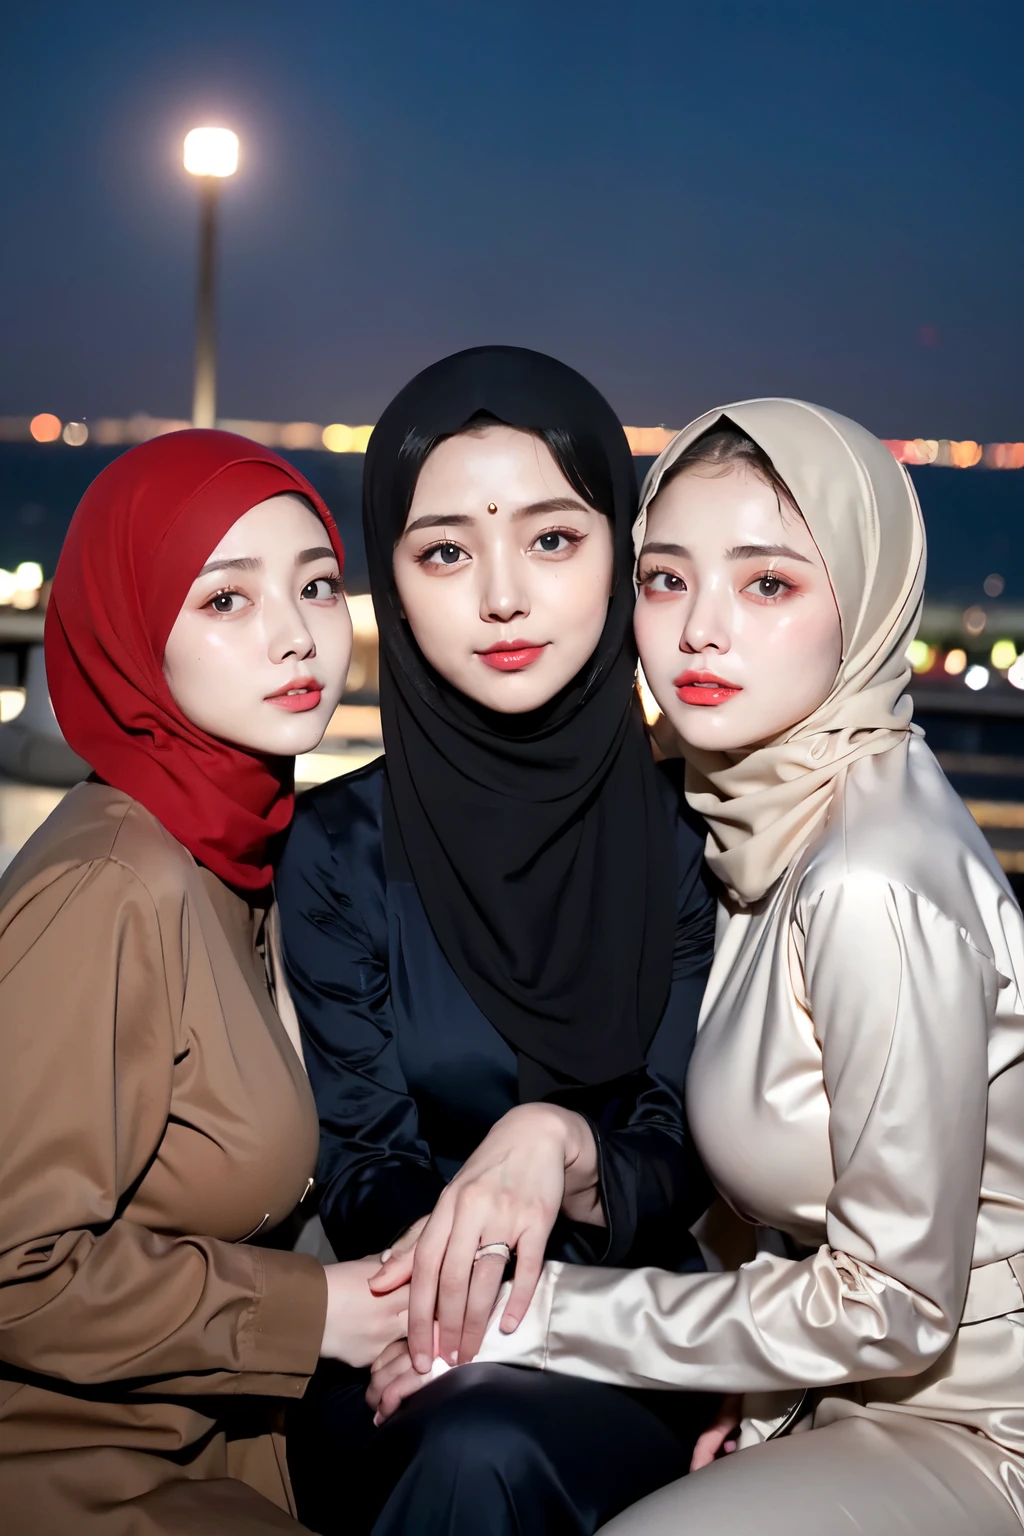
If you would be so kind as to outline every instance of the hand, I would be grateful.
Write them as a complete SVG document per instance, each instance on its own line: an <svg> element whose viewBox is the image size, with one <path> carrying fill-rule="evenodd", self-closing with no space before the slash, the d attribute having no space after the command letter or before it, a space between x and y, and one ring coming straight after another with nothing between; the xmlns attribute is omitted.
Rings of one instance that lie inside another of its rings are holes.
<svg viewBox="0 0 1024 1536"><path fill-rule="evenodd" d="M405 1399L419 1390L433 1379L431 1375L419 1372L413 1367L406 1340L400 1340L388 1347L371 1366L371 1383L365 1395L366 1402L374 1411L373 1425L378 1426L391 1416Z"/></svg>
<svg viewBox="0 0 1024 1536"><path fill-rule="evenodd" d="M358 1368L370 1365L390 1343L405 1336L408 1325L409 1288L407 1284L380 1296L370 1291L369 1280L380 1269L379 1257L372 1256L364 1259L325 1266L328 1289L327 1313L320 1353L322 1357L340 1360Z"/></svg>
<svg viewBox="0 0 1024 1536"><path fill-rule="evenodd" d="M580 1115L557 1106L533 1104L516 1107L501 1118L444 1191L411 1252L392 1256L371 1283L375 1294L411 1278L409 1345L414 1367L421 1373L431 1369L434 1315L439 1323L439 1354L450 1364L475 1356L503 1279L504 1265L498 1256L474 1260L479 1246L502 1241L516 1251L516 1277L501 1325L507 1332L516 1327L530 1304L541 1271L546 1243L560 1210L571 1200L590 1210L596 1203L597 1153L590 1127Z"/></svg>
<svg viewBox="0 0 1024 1536"><path fill-rule="evenodd" d="M393 1257L396 1261L395 1265L389 1265L386 1272L393 1283L385 1288L392 1289L401 1284L407 1283L412 1274L412 1262L419 1237L429 1219L429 1213L414 1222L380 1255L381 1263L380 1273L384 1273L384 1267ZM408 1256L408 1263L404 1265L396 1263L401 1256ZM382 1288L374 1285L375 1292L379 1292Z"/></svg>
<svg viewBox="0 0 1024 1536"><path fill-rule="evenodd" d="M691 1459L690 1471L694 1472L737 1449L742 1400L738 1395L728 1395L723 1399L714 1421L698 1438Z"/></svg>
<svg viewBox="0 0 1024 1536"><path fill-rule="evenodd" d="M404 1398L429 1383L431 1375L418 1372L413 1368L407 1340L401 1339L388 1346L371 1366L371 1379L365 1395L366 1402L374 1411L374 1424L379 1426L397 1407ZM399 1384L384 1403L385 1393L395 1383ZM435 1323L435 1346L437 1328Z"/></svg>

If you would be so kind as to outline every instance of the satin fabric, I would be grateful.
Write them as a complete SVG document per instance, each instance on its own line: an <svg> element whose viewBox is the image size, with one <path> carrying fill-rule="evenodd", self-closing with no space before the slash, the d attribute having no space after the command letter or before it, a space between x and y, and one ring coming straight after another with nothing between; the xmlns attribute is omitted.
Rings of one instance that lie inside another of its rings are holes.
<svg viewBox="0 0 1024 1536"><path fill-rule="evenodd" d="M378 1251L434 1206L448 1181L519 1097L517 1055L472 1000L440 948L417 887L385 867L383 828L383 759L302 795L275 880L289 988L301 1020L306 1060L320 1118L319 1209L328 1238L341 1259ZM709 1199L683 1123L683 1085L713 946L714 909L701 870L701 829L679 798L682 765L672 762L654 772L672 837L677 919L670 995L642 1071L598 1088L572 1085L557 1097L591 1119L598 1139L605 1227L559 1221L548 1252L577 1262L650 1263L678 1269L700 1261L687 1228Z"/></svg>
<svg viewBox="0 0 1024 1536"><path fill-rule="evenodd" d="M906 653L919 623L924 586L926 537L919 502L908 474L879 439L840 414L794 399L761 399L724 407L703 415L676 436L651 469L645 481L634 537L637 553L642 545L648 511L666 474L685 449L709 429L732 422L764 449L790 490L828 570L841 622L844 655L830 696L811 715L777 739L752 750L714 753L684 745L688 800L708 824L707 860L737 903L759 901L828 812L836 778L857 759L900 747L911 730L912 704L904 690L912 672Z"/></svg>
<svg viewBox="0 0 1024 1536"><path fill-rule="evenodd" d="M830 819L760 905L721 914L719 940L687 1083L689 1123L710 1175L733 1207L751 1223L785 1232L793 1258L765 1252L733 1272L683 1277L648 1269L617 1275L550 1264L519 1332L506 1339L492 1325L479 1358L527 1364L613 1383L777 1394L780 1416L809 1387L808 1410L815 1430L857 1415L895 1428L908 1415L943 1434L952 1477L959 1455L967 1484L980 1470L1024 1523L1024 1121L1024 919L980 831L919 736L892 751L862 758L838 776ZM747 1420L744 1444L766 1433ZM903 1514L915 1515L911 1487Z"/></svg>
<svg viewBox="0 0 1024 1536"><path fill-rule="evenodd" d="M364 477L363 516L370 582L380 631L381 716L387 765L386 837L391 865L409 869L447 960L481 1011L519 1054L522 1100L537 1099L564 1082L600 1084L641 1069L663 1010L669 986L674 909L667 823L635 688L636 653L632 635L631 530L636 510L636 482L628 442L610 406L589 382L556 359L522 348L480 347L445 358L415 377L387 407L370 440ZM485 709L452 688L425 661L401 612L392 561L413 497L420 456L407 447L456 434L482 413L518 429L563 433L577 446L580 474L592 482L572 489L610 520L614 553L613 584L601 638L585 666L553 699L530 713L511 715Z"/></svg>
<svg viewBox="0 0 1024 1536"><path fill-rule="evenodd" d="M91 483L74 514L57 565L46 615L45 640L47 678L55 714L66 740L103 781L139 801L204 866L236 890L264 890L272 881L272 844L290 823L294 801L294 759L267 759L214 738L187 719L172 696L162 671L165 644L193 580L227 531L252 507L288 492L306 498L320 518L343 570L343 545L329 510L307 480L281 457L242 437L221 431L189 430L158 437L119 456Z"/></svg>

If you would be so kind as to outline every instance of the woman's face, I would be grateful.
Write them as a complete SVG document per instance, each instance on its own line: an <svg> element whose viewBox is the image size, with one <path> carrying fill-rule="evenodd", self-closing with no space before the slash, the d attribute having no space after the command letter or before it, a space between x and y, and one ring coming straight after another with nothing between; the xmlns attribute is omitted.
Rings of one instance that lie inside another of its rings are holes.
<svg viewBox="0 0 1024 1536"><path fill-rule="evenodd" d="M352 625L341 587L339 566L322 523L306 502L297 495L282 494L261 503L240 517L213 551L189 591L167 641L162 667L173 697L188 719L212 736L261 755L290 756L311 750L319 743L342 694L352 650Z"/></svg>
<svg viewBox="0 0 1024 1536"><path fill-rule="evenodd" d="M596 648L605 623L613 576L613 542L609 519L583 502L565 479L547 445L527 432L496 425L450 437L429 454L419 475L405 528L394 551L394 579L405 617L423 656L448 683L481 705L505 713L527 712L548 702L579 672Z"/></svg>
<svg viewBox="0 0 1024 1536"><path fill-rule="evenodd" d="M737 751L774 739L809 716L830 694L843 658L840 619L827 572L803 518L744 466L732 466L724 474L688 469L658 494L650 508L638 573L640 588L635 614L635 632L644 672L660 707L686 743L705 750Z"/></svg>

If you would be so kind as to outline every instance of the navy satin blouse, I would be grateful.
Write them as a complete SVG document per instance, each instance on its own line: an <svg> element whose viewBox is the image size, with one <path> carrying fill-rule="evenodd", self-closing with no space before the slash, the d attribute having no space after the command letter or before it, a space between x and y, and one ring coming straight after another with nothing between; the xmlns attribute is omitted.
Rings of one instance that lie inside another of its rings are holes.
<svg viewBox="0 0 1024 1536"><path fill-rule="evenodd" d="M517 1056L474 1003L439 948L414 883L387 878L381 822L384 758L307 792L300 799L276 880L289 985L302 1026L306 1061L320 1117L319 1208L325 1231L339 1259L379 1252L434 1205L443 1187L498 1119L519 1102ZM598 1087L567 1087L550 1097L586 1115L597 1138L606 1229L560 1221L552 1234L548 1255L579 1262L678 1269L700 1266L688 1228L710 1198L709 1187L690 1147L684 1124L683 1085L713 947L715 907L702 873L704 831L681 797L681 764L665 763L659 772L675 828L678 877L678 916L671 992L643 1071Z"/></svg>

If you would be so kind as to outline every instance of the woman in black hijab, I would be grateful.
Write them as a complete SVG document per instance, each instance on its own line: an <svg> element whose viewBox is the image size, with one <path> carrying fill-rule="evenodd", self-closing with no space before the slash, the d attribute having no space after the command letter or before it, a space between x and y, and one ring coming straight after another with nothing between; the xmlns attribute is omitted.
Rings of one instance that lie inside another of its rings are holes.
<svg viewBox="0 0 1024 1536"><path fill-rule="evenodd" d="M623 432L607 403L581 376L550 358L515 348L475 348L420 373L393 401L373 434L364 471L364 529L380 642L384 759L303 797L278 877L285 954L321 1120L320 1217L338 1258L392 1248L377 1285L413 1280L409 1349L418 1365L472 1355L511 1250L518 1256L510 1316L525 1312L545 1253L571 1261L680 1269L700 1265L687 1229L704 1204L705 1183L689 1161L682 1106L683 1082L712 945L712 903L701 879L702 832L683 818L669 769L655 769L635 690L631 528L636 508L636 476ZM433 1384L382 1430L369 1430L363 1379L343 1368L320 1380L291 1429L290 1454L303 1519L317 1529L443 1532L588 1531L685 1468L707 1404L471 1365Z"/></svg>

